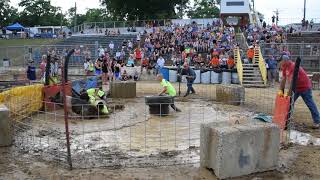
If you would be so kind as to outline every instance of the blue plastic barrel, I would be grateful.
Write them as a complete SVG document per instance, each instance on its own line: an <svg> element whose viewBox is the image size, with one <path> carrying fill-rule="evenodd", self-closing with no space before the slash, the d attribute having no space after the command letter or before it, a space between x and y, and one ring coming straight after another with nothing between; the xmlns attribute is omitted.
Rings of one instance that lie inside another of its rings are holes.
<svg viewBox="0 0 320 180"><path fill-rule="evenodd" d="M167 80L168 82L169 80L169 69L164 67L165 68L161 68L160 71L163 76L163 78Z"/></svg>

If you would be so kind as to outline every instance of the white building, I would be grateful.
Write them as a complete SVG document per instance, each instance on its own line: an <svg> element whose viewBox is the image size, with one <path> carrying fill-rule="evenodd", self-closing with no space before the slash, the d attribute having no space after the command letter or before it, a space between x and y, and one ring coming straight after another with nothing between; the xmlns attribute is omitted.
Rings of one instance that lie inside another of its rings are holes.
<svg viewBox="0 0 320 180"><path fill-rule="evenodd" d="M220 14L222 21L223 19L224 24L236 26L242 26L247 25L250 21L250 16L251 12L249 0L221 0L220 9Z"/></svg>

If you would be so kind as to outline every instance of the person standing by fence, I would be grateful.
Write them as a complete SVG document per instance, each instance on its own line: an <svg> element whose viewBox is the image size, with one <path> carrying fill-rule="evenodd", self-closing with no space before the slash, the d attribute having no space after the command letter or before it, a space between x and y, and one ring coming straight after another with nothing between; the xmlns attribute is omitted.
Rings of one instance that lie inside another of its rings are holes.
<svg viewBox="0 0 320 180"><path fill-rule="evenodd" d="M269 83L271 83L271 87L274 87L277 74L277 62L273 56L271 55L269 55L268 59L266 59L267 66L268 76Z"/></svg>
<svg viewBox="0 0 320 180"><path fill-rule="evenodd" d="M320 117L318 109L316 104L313 99L312 92L312 87L311 82L307 74L301 66L298 73L296 89L294 91L293 89L294 95L294 101L295 101L301 96L305 103L308 107L311 113L313 121L313 128L315 129L319 129L320 127ZM287 55L283 55L280 60L280 64L282 71L282 80L280 86L279 93L284 95L284 91L287 80L289 82L293 81L292 80L295 67L295 63L291 61L289 57ZM289 92L291 92L291 89L289 89Z"/></svg>
<svg viewBox="0 0 320 180"><path fill-rule="evenodd" d="M34 61L32 60L30 60L27 67L26 74L27 72L27 77L30 82L31 84L31 82L36 80L36 68L34 64Z"/></svg>
<svg viewBox="0 0 320 180"><path fill-rule="evenodd" d="M196 78L196 74L194 70L191 68L190 68L188 63L184 63L183 68L182 75L186 75L187 83L187 91L185 95L183 96L186 97L190 94L191 91L191 94L195 94L196 93L193 87L193 84Z"/></svg>

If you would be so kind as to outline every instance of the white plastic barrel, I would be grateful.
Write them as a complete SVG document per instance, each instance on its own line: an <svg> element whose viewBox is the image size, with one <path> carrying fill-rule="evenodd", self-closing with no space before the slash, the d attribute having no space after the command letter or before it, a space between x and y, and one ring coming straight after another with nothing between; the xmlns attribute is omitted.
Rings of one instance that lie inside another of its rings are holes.
<svg viewBox="0 0 320 180"><path fill-rule="evenodd" d="M231 72L222 72L222 84L231 84Z"/></svg>
<svg viewBox="0 0 320 180"><path fill-rule="evenodd" d="M3 59L3 67L9 67L10 65L10 60L8 59Z"/></svg>
<svg viewBox="0 0 320 180"><path fill-rule="evenodd" d="M196 78L194 82L196 84L202 83L201 82L201 71L199 70L194 70L196 74Z"/></svg>
<svg viewBox="0 0 320 180"><path fill-rule="evenodd" d="M215 71L211 71L211 83L214 84L220 84L221 82L221 74L223 73L216 73Z"/></svg>
<svg viewBox="0 0 320 180"><path fill-rule="evenodd" d="M206 84L210 84L210 81L211 71L206 71L208 72L201 73L201 83Z"/></svg>
<svg viewBox="0 0 320 180"><path fill-rule="evenodd" d="M238 73L237 72L233 72L232 75L232 79L231 80L232 84L240 84L239 77L238 78Z"/></svg>
<svg viewBox="0 0 320 180"><path fill-rule="evenodd" d="M169 81L172 82L177 82L177 71L175 70L169 70Z"/></svg>

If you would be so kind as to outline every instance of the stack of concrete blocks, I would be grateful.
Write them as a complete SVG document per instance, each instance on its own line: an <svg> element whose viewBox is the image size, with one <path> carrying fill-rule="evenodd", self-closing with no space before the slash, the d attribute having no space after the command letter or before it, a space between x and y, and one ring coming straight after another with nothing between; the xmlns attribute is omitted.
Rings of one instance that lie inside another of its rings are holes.
<svg viewBox="0 0 320 180"><path fill-rule="evenodd" d="M216 94L216 99L218 102L222 102L226 104L233 105L241 105L244 103L245 99L245 88L239 85L224 85L220 84L222 85L217 85Z"/></svg>
<svg viewBox="0 0 320 180"><path fill-rule="evenodd" d="M212 169L217 177L220 179L231 178L258 172L262 172L276 169L278 164L278 158L280 147L280 131L277 125L273 124L259 123L236 124L231 125L226 122L218 123L201 124L201 128L200 157L201 167Z"/></svg>
<svg viewBox="0 0 320 180"><path fill-rule="evenodd" d="M9 111L7 107L5 105L1 104L0 105L0 147L3 147L12 145L13 139L12 133L13 134L11 126L11 122L9 116Z"/></svg>
<svg viewBox="0 0 320 180"><path fill-rule="evenodd" d="M112 98L135 98L136 96L136 82L130 81L115 81L110 84L110 93Z"/></svg>

